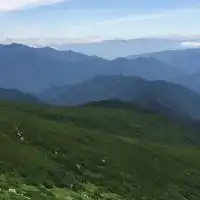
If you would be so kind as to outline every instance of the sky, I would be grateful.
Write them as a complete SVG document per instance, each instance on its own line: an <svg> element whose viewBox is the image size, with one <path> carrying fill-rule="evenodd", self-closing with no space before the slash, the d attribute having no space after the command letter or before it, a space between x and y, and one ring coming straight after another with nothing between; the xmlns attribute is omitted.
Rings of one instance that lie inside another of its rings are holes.
<svg viewBox="0 0 200 200"><path fill-rule="evenodd" d="M150 37L170 37L175 38L184 37L193 38L200 37L200 25L199 21L200 17L200 0L0 0L0 41L11 38L26 40L36 40L40 42L76 42L84 42L117 39L124 39Z"/></svg>

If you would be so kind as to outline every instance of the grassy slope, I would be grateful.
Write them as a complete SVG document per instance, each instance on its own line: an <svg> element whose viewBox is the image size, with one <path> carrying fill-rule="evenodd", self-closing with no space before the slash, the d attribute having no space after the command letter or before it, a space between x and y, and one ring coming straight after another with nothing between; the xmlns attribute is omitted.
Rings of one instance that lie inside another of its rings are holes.
<svg viewBox="0 0 200 200"><path fill-rule="evenodd" d="M190 146L198 143L198 137L193 137L192 133L188 133L179 126L168 119L155 114L139 110L113 109L93 107L61 108L57 107L42 107L31 105L10 104L0 103L0 166L1 172L0 181L5 182L16 187L23 184L39 186L41 184L47 187L69 188L71 183L76 190L80 190L80 183L90 182L103 188L111 192L117 193L127 199L131 199L134 197L138 200L142 199L155 200L179 200L183 199L198 200L200 197L200 163L199 159L200 153L200 149ZM20 139L15 126L17 126L22 133L24 140Z"/></svg>
<svg viewBox="0 0 200 200"><path fill-rule="evenodd" d="M56 188L48 189L44 187L38 187L26 185L21 185L14 191L9 191L9 184L2 184L1 182L0 186L4 188L0 192L0 199L3 200L12 200L10 199L17 200L25 200L29 199L36 200L95 200L120 200L123 198L116 194L105 192L102 189L91 184L86 184L78 191L73 191L68 189L60 188Z"/></svg>

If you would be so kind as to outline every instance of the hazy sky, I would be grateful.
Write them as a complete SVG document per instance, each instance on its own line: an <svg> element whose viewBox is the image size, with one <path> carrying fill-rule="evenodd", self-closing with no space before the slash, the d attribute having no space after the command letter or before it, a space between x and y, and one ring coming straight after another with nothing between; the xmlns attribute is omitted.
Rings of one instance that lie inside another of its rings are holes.
<svg viewBox="0 0 200 200"><path fill-rule="evenodd" d="M200 0L0 0L0 40L7 37L22 38L37 38L41 39L52 38L65 38L74 41L85 39L90 40L101 39L132 38L164 36L193 36L197 35L200 36Z"/></svg>

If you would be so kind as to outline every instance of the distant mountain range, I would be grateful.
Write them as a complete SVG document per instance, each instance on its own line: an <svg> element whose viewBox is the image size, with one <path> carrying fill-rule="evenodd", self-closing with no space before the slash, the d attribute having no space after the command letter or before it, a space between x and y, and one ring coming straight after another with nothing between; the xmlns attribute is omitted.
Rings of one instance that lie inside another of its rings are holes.
<svg viewBox="0 0 200 200"><path fill-rule="evenodd" d="M175 83L180 84L193 90L199 93L200 93L200 69L199 71L190 75L184 76L177 79L173 80Z"/></svg>
<svg viewBox="0 0 200 200"><path fill-rule="evenodd" d="M129 101L133 100L134 96L128 92L134 87L134 95L137 96L137 92L140 93L140 87L143 87L146 81L141 78L137 77L129 77L119 76L99 76L91 79L84 82L69 86L58 88L48 90L41 94L41 98L54 104L65 105L77 105L84 104L90 102L102 100L115 99L119 99Z"/></svg>
<svg viewBox="0 0 200 200"><path fill-rule="evenodd" d="M85 82L69 86L63 87L59 89L52 90L42 94L41 97L45 100L52 104L61 105L79 105L97 101L106 100L119 100L127 102L131 102L145 108L156 111L175 118L187 119L200 120L200 94L197 93L185 87L176 84L170 83L163 81L147 81L141 78L137 77L111 76L101 76L85 81Z"/></svg>
<svg viewBox="0 0 200 200"><path fill-rule="evenodd" d="M70 83L74 83L83 80L87 77L87 73L90 78L90 69L94 66L89 64L95 60L95 63L107 62L106 60L100 59L96 57L92 57L70 51L62 52L49 48L32 48L24 45L16 44L12 44L10 45L0 45L0 87L5 88L13 88L18 89L22 91L34 93L40 92L45 89L53 86L60 85L64 85Z"/></svg>
<svg viewBox="0 0 200 200"><path fill-rule="evenodd" d="M73 84L81 82L99 75L120 75L139 76L148 80L167 80L186 75L180 70L180 69L151 57L147 58L143 57L132 60L120 58L110 61L94 56L90 56L70 51L56 51L55 49L47 48L32 48L24 45L14 44L9 45L0 45L0 87L5 88L12 88L31 93L39 93L42 91L55 86L60 86L68 84Z"/></svg>
<svg viewBox="0 0 200 200"><path fill-rule="evenodd" d="M161 61L167 63L180 69L188 73L194 73L200 71L200 48L196 48L196 49L175 50L171 51L164 51L153 53L147 54L143 54L144 57L152 57ZM138 57L139 57L142 55L131 55L133 56L128 56L129 59L134 59Z"/></svg>
<svg viewBox="0 0 200 200"><path fill-rule="evenodd" d="M21 92L17 90L13 89L4 89L0 88L0 101L11 101L22 102L37 103L42 102L39 99L30 94Z"/></svg>
<svg viewBox="0 0 200 200"><path fill-rule="evenodd" d="M182 49L183 47L181 44L182 40L171 39L153 38L144 38L142 39L118 40L110 40L99 42L94 43L78 44L66 44L58 45L52 44L52 47L55 47L56 49L63 50L72 50L77 52L81 52L85 54L91 55L95 55L108 59L114 59L118 57L125 57L132 54L136 54L134 55L148 53L157 52L165 50L169 50Z"/></svg>
<svg viewBox="0 0 200 200"><path fill-rule="evenodd" d="M130 75L138 76L148 80L170 80L170 79L186 75L181 69L176 68L176 67L169 64L163 62L152 57L138 57L133 60L129 60L124 58L118 58L114 60L109 63L109 66L112 71L110 72L111 76L116 70L116 74L126 75L126 76Z"/></svg>
<svg viewBox="0 0 200 200"><path fill-rule="evenodd" d="M171 79L170 81L175 83L180 84L196 91L200 93L200 48L195 48L197 49L176 50L172 51L164 51L156 53L146 54L142 55L144 57L149 58L154 58L161 61L162 62L170 65L175 67L175 68L180 70L185 73L185 75L181 75L178 77ZM128 57L129 59L133 59L134 60L139 57L141 57L141 55L136 56L137 55L133 55Z"/></svg>
<svg viewBox="0 0 200 200"><path fill-rule="evenodd" d="M200 98L198 92L200 93L199 84L200 86L200 50L198 49L167 51L157 53L145 54L141 56L131 56L127 58L120 57L113 60L108 60L95 56L91 56L71 51L60 51L50 48L33 48L28 46L17 44L0 45L0 88L13 89L8 99L17 99L15 95L21 93L23 100L25 94L29 93L53 104L64 105L78 105L103 100L118 99L122 101L134 103L148 109L160 112L167 115L177 118L188 118L200 120ZM2 97L6 97L7 93L3 93ZM29 95L30 99L35 98Z"/></svg>

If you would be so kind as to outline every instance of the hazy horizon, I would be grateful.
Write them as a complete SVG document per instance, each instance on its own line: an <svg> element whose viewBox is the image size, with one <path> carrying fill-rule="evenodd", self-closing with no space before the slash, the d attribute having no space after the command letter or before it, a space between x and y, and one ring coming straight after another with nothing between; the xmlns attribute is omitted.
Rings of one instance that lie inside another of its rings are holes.
<svg viewBox="0 0 200 200"><path fill-rule="evenodd" d="M156 0L137 1L133 0L116 1L112 0L108 1L104 0L97 2L90 0L6 0L2 0L2 4L0 6L0 21L1 25L0 30L0 41L5 41L11 38L15 41L20 40L26 40L36 38L38 42L44 43L48 41L54 42L58 39L69 43L96 42L105 40L147 38L180 38L185 37L190 38L199 37L200 29L199 23L200 13L200 0L170 0L163 2Z"/></svg>

